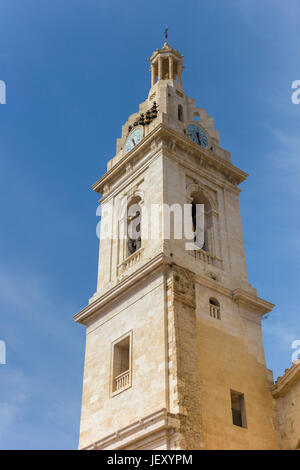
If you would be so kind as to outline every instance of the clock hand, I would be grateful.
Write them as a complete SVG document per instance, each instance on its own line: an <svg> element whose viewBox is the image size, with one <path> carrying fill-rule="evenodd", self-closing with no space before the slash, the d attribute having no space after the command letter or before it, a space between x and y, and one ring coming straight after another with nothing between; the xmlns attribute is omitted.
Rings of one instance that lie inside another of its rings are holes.
<svg viewBox="0 0 300 470"><path fill-rule="evenodd" d="M131 139L131 140L134 146L136 145L134 138Z"/></svg>
<svg viewBox="0 0 300 470"><path fill-rule="evenodd" d="M200 145L201 145L200 136L199 137L199 132L196 132L197 139Z"/></svg>

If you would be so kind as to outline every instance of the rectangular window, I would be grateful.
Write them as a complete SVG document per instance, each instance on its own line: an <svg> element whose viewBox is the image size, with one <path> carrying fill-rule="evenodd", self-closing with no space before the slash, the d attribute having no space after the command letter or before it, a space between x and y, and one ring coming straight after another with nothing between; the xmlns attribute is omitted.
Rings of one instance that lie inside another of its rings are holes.
<svg viewBox="0 0 300 470"><path fill-rule="evenodd" d="M232 417L233 423L234 425L242 427L247 428L245 402L244 394L231 390L230 389L231 397L231 401Z"/></svg>
<svg viewBox="0 0 300 470"><path fill-rule="evenodd" d="M132 332L129 332L117 340L112 344L112 385L111 389L113 395L119 393L124 390L131 386L131 359L132 337Z"/></svg>

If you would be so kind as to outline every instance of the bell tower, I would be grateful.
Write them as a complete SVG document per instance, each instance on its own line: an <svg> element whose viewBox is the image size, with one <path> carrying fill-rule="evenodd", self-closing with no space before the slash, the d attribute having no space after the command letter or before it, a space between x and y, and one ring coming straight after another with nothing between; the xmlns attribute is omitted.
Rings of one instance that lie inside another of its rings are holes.
<svg viewBox="0 0 300 470"><path fill-rule="evenodd" d="M102 210L97 290L89 302L74 318L86 327L86 346L79 449L279 449L278 430L270 388L272 381L265 364L260 318L273 308L272 304L258 297L256 289L248 282L239 205L239 186L248 175L232 164L230 153L221 147L219 132L215 130L213 118L191 98L186 95L182 84L183 56L166 43L150 57L151 87L147 98L123 126L121 137L117 139L116 155L107 163L107 172L93 186L94 191L102 195L100 202ZM169 220L184 220L184 206L191 207L191 222L196 223L193 208L197 205L204 207L203 245L191 250L180 224L169 224Z"/></svg>

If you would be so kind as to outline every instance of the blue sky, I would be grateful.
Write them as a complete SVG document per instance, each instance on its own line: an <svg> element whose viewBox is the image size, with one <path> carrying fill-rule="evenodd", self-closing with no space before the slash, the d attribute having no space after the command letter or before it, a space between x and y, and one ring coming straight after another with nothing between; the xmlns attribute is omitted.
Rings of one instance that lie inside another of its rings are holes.
<svg viewBox="0 0 300 470"><path fill-rule="evenodd" d="M98 252L98 241L95 234L97 197L89 188L105 171L106 161L114 155L116 138L120 136L122 125L146 97L150 86L148 57L163 44L163 29L169 26L169 43L183 54L185 66L183 84L186 92L215 119L216 128L220 130L221 145L231 152L233 163L251 175L242 186L241 205L249 280L258 290L259 295L277 304L275 310L263 324L267 364L279 376L291 363L291 341L300 338L300 326L298 306L300 259L299 245L300 155L299 115L300 106L291 103L291 83L300 78L299 1L237 0L138 1L94 0L0 0L0 78L7 84L7 105L0 105L0 183L2 228L0 235L0 338L7 344L7 365L0 365L0 449L44 449L77 448L84 352L84 328L74 323L71 317L84 306L95 290Z"/></svg>

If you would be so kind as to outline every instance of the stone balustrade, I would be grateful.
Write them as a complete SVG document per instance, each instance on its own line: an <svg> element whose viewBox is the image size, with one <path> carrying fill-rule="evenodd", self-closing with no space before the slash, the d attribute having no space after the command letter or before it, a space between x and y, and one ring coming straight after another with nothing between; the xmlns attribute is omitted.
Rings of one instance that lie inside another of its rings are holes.
<svg viewBox="0 0 300 470"><path fill-rule="evenodd" d="M130 371L128 370L124 372L115 377L114 382L115 380L115 391L118 391L129 385Z"/></svg>
<svg viewBox="0 0 300 470"><path fill-rule="evenodd" d="M135 265L140 259L142 254L143 249L141 248L127 258L118 266L119 270L120 274L121 273Z"/></svg>
<svg viewBox="0 0 300 470"><path fill-rule="evenodd" d="M188 251L190 255L196 259L197 260L199 260L211 265L220 267L221 259L204 250L200 249L198 250L192 250Z"/></svg>

